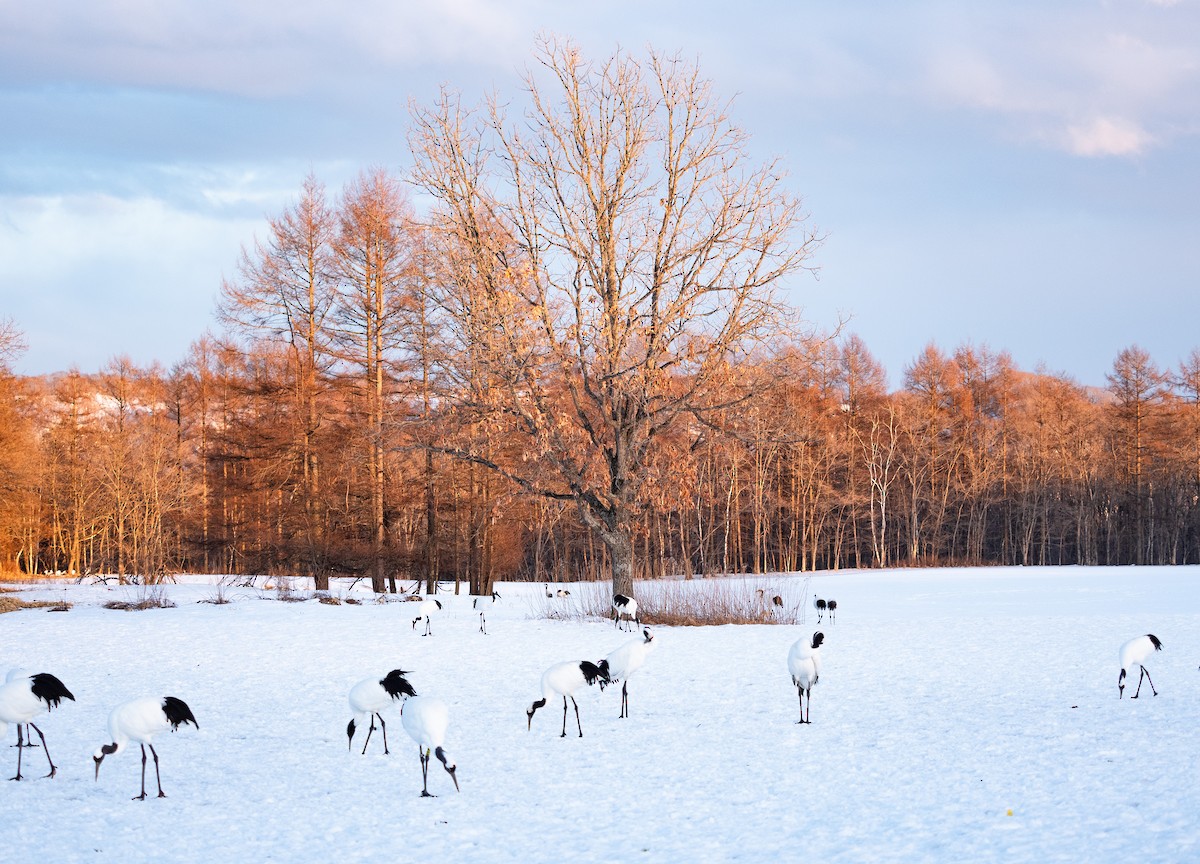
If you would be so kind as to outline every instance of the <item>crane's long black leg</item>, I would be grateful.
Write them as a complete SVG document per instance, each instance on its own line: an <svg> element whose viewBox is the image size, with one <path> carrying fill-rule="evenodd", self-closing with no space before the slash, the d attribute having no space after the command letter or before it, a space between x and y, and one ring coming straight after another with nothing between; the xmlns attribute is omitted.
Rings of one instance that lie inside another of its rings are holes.
<svg viewBox="0 0 1200 864"><path fill-rule="evenodd" d="M381 714L378 715L383 737L384 746L385 750L384 751L385 755L389 755L389 751L386 736L386 724Z"/></svg>
<svg viewBox="0 0 1200 864"><path fill-rule="evenodd" d="M158 787L158 797L163 798L167 797L163 791L161 785L161 779L159 769L159 761L155 750L152 744L149 745L154 762L156 774L156 780Z"/></svg>
<svg viewBox="0 0 1200 864"><path fill-rule="evenodd" d="M628 715L627 711L628 707L627 692L627 683L623 683L622 690L621 711L620 718L626 718Z"/></svg>
<svg viewBox="0 0 1200 864"><path fill-rule="evenodd" d="M1143 678L1146 673L1144 667L1139 667L1140 669L1139 680L1137 688L1134 695L1130 698L1136 699L1140 693L1140 688Z"/></svg>
<svg viewBox="0 0 1200 864"><path fill-rule="evenodd" d="M147 759L145 745L141 744L142 760L142 771L141 794L133 799L131 800L144 800L146 796L145 789L145 775Z"/></svg>
<svg viewBox="0 0 1200 864"><path fill-rule="evenodd" d="M8 779L15 781L19 781L22 779L21 772L21 756L23 748L18 747L18 759L17 772L15 777Z"/></svg>
<svg viewBox="0 0 1200 864"><path fill-rule="evenodd" d="M421 763L423 778L423 786L422 797L436 797L427 792L427 776L430 757L428 749L424 748L419 745L419 755Z"/></svg>
<svg viewBox="0 0 1200 864"><path fill-rule="evenodd" d="M375 715L373 712L370 716L370 725L362 751L362 755L366 755L365 754L371 735L375 729Z"/></svg>
<svg viewBox="0 0 1200 864"><path fill-rule="evenodd" d="M565 733L567 717L567 697L565 694L563 697L564 710L563 715L563 723L562 732L560 737L565 737Z"/></svg>
<svg viewBox="0 0 1200 864"><path fill-rule="evenodd" d="M42 746L50 766L50 773L46 777L51 778L56 775L56 769L49 755L47 746L42 731L34 724L30 723L29 726L37 732L42 742Z"/></svg>
<svg viewBox="0 0 1200 864"><path fill-rule="evenodd" d="M583 737L582 732L578 708L577 703L572 695L571 700L574 707L577 720L577 725L579 732L579 737ZM564 736L565 734L565 721L564 723Z"/></svg>
<svg viewBox="0 0 1200 864"><path fill-rule="evenodd" d="M1157 694L1156 689L1155 689L1151 678L1148 671L1142 666L1142 671L1151 685L1153 695L1156 696Z"/></svg>
<svg viewBox="0 0 1200 864"><path fill-rule="evenodd" d="M806 723L811 725L811 688L807 689L808 704L806 712Z"/></svg>
<svg viewBox="0 0 1200 864"><path fill-rule="evenodd" d="M800 719L796 722L799 724L804 724L803 692L803 688L797 685Z"/></svg>

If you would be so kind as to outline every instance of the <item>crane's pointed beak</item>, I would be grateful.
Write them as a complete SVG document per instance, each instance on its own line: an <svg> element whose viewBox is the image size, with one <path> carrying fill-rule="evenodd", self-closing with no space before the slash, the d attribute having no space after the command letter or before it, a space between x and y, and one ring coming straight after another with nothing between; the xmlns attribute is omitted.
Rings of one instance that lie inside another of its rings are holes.
<svg viewBox="0 0 1200 864"><path fill-rule="evenodd" d="M460 791L459 785L457 781L456 772L456 766L450 766L446 768L447 772L451 777L456 789L456 791Z"/></svg>
<svg viewBox="0 0 1200 864"><path fill-rule="evenodd" d="M96 757L94 755L95 771L94 779L98 782L98 777L101 763L104 756Z"/></svg>

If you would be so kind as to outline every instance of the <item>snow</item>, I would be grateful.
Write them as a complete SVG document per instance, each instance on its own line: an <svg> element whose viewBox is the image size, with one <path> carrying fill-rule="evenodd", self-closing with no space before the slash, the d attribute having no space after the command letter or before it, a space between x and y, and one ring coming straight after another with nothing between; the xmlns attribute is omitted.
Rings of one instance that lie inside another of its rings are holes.
<svg viewBox="0 0 1200 864"><path fill-rule="evenodd" d="M60 773L48 780L41 750L24 754L30 780L4 784L0 846L7 861L474 861L963 861L1200 860L1200 791L1196 721L1200 713L1200 568L941 569L772 575L761 582L807 608L805 624L655 628L657 648L629 684L630 719L619 719L620 687L577 692L584 736L560 738L561 706L550 703L525 726L543 671L558 661L601 658L631 638L605 620L548 620L535 616L547 602L541 585L500 585L501 602L478 601L488 620L485 636L469 597L442 594L429 638L412 627L413 605L398 602L333 605L274 601L275 591L225 587L226 605L210 604L218 590L203 581L164 588L177 607L124 612L102 608L112 599L137 600L144 589L62 584L35 586L21 597L71 601L68 613L34 609L0 615L0 673L15 665L58 675L77 698L38 720ZM418 752L393 711L388 718L390 756L374 736L366 756L347 750L348 691L359 679L404 668L417 691L449 704L448 757L456 763L461 793L435 760L429 771L431 799L422 799ZM139 789L140 755L136 747L108 759L96 782L91 754L105 740L107 711L124 699L163 694L185 699L200 725L155 738L167 799L129 800ZM811 725L797 725L798 703L785 663L792 642L818 628L811 595L838 600L838 621L824 622L823 675L813 690ZM1147 662L1160 696L1118 700L1119 646L1150 631L1164 647ZM5 778L15 772L15 730L10 725L0 755Z"/></svg>

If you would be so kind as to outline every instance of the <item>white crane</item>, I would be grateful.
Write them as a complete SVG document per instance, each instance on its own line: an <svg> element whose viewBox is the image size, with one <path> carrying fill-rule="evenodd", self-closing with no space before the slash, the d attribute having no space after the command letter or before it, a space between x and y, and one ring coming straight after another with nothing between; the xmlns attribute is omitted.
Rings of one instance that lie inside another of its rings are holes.
<svg viewBox="0 0 1200 864"><path fill-rule="evenodd" d="M74 701L74 697L58 678L49 673L38 673L33 675L17 674L0 687L0 739L6 735L8 723L17 724L19 738L21 725L26 724L39 734L51 771L46 777L55 777L57 769L50 758L43 733L31 720L58 707L64 698ZM23 747L18 747L18 758L17 773L13 780L22 780L21 763Z"/></svg>
<svg viewBox="0 0 1200 864"><path fill-rule="evenodd" d="M653 633L647 628L643 628L642 637L631 640L620 646L607 656L599 665L600 670L608 676L610 683L622 682L620 719L628 717L628 707L627 686L628 680L643 664L655 645Z"/></svg>
<svg viewBox="0 0 1200 864"><path fill-rule="evenodd" d="M448 725L448 709L445 703L435 697L415 696L406 701L401 709L402 723L407 733L418 745L423 778L422 797L434 797L428 791L428 770L431 754L437 757L454 782L455 788L459 791L456 775L456 764L450 761L444 749L445 736Z"/></svg>
<svg viewBox="0 0 1200 864"><path fill-rule="evenodd" d="M158 757L152 743L153 736L166 731L177 731L180 726L190 723L198 729L198 724L189 706L174 696L138 698L118 705L111 712L108 719L108 727L111 743L102 745L93 754L96 781L104 757L122 752L131 740L141 744L142 758L141 791L133 800L145 800L146 747L149 746L154 761L159 798L167 797L162 789Z"/></svg>
<svg viewBox="0 0 1200 864"><path fill-rule="evenodd" d="M634 598L621 594L616 594L613 598L612 604L615 622L620 629L626 629L620 626L623 621L627 621L640 624L638 616L638 603Z"/></svg>
<svg viewBox="0 0 1200 864"><path fill-rule="evenodd" d="M802 638L793 644L788 655L788 668L794 684L797 688L800 705L800 719L798 723L807 724L812 722L809 718L811 710L811 689L819 680L821 665L819 649L824 640L822 631L816 631L809 637ZM804 709L804 699L808 696L809 710L807 715Z"/></svg>
<svg viewBox="0 0 1200 864"><path fill-rule="evenodd" d="M536 711L546 705L548 699L559 695L563 696L563 725L561 737L566 737L567 701L569 697L575 708L579 737L582 737L578 706L572 694L585 684L592 685L599 683L602 690L611 681L601 667L589 661L567 661L554 665L545 671L541 680L542 698L534 702L527 712L527 730L531 728L532 717Z"/></svg>
<svg viewBox="0 0 1200 864"><path fill-rule="evenodd" d="M830 599L826 601L827 611L831 622L837 621L836 620L837 600Z"/></svg>
<svg viewBox="0 0 1200 864"><path fill-rule="evenodd" d="M431 598L423 601L418 605L417 615L413 620L413 627L414 631L417 623L424 619L426 627L423 636L431 635L431 617L434 612L442 609L442 604L436 599Z"/></svg>
<svg viewBox="0 0 1200 864"><path fill-rule="evenodd" d="M1135 694L1130 698L1137 699L1139 694L1143 675L1150 683L1153 695L1157 695L1151 677L1143 664L1154 652L1161 651L1162 643L1154 634L1147 634L1130 640L1121 646L1119 657L1121 666L1118 680L1119 692L1119 698L1123 698L1126 678L1135 666L1140 670L1138 685Z"/></svg>
<svg viewBox="0 0 1200 864"><path fill-rule="evenodd" d="M352 749L352 743L356 728L356 720L360 722L369 719L370 725L362 752L364 756L375 726L374 719L378 718L382 729L385 755L389 753L386 736L386 724L380 712L398 700L415 696L416 692L405 676L410 673L400 669L393 669L382 679L364 679L351 688L348 699L350 707L354 715L347 725L348 749Z"/></svg>
<svg viewBox="0 0 1200 864"><path fill-rule="evenodd" d="M824 615L827 608L827 602L823 599L814 596L814 608L816 609L818 617L818 623L820 623Z"/></svg>

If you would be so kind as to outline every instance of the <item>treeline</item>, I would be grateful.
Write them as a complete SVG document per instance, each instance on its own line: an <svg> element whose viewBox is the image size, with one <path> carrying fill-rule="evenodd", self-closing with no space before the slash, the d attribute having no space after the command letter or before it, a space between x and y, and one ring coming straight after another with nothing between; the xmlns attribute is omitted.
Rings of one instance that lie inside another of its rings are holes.
<svg viewBox="0 0 1200 864"><path fill-rule="evenodd" d="M805 334L778 288L808 271L820 238L778 161L755 162L745 133L695 65L677 56L620 52L593 63L570 41L545 37L525 78L525 105L494 98L470 108L448 87L432 105L411 108L408 186L381 169L366 171L332 198L315 177L243 255L218 304L221 335L201 337L174 369L138 368L118 357L97 373L21 379L0 371L0 553L10 569L157 579L174 571L297 574L324 588L335 573L363 576L381 593L406 580L461 580L481 594L498 578L564 581L610 574L614 593L631 593L635 577L942 563L1064 564L1189 563L1200 560L1200 352L1165 370L1135 345L1116 356L1107 390L1092 392L1061 375L1018 371L1006 354L966 345L948 355L930 345L907 367L895 393L865 344L852 336ZM20 350L20 334L11 321L0 327L0 370ZM423 197L419 218L405 195L410 187Z"/></svg>
<svg viewBox="0 0 1200 864"><path fill-rule="evenodd" d="M573 504L529 496L502 476L506 459L524 458L504 427L481 428L422 393L411 365L384 363L380 406L344 357L307 371L291 342L268 336L239 343L205 337L175 369L137 368L119 357L94 376L75 371L37 378L2 377L0 538L7 567L25 572L108 573L154 580L174 571L310 575L321 585L330 575L363 575L384 591L405 580L460 579L480 593L498 579L566 581L605 573L605 550L580 523ZM639 576L943 564L1179 564L1200 562L1200 351L1170 373L1135 346L1117 356L1105 391L1090 390L1061 375L1022 372L1003 354L964 345L949 355L930 345L904 370L902 390L887 392L885 372L857 337L790 344L748 362L729 381L748 395L718 421L688 427L656 443L635 523L635 558ZM461 438L494 454L494 468L454 457ZM382 491L383 537L373 530Z"/></svg>

